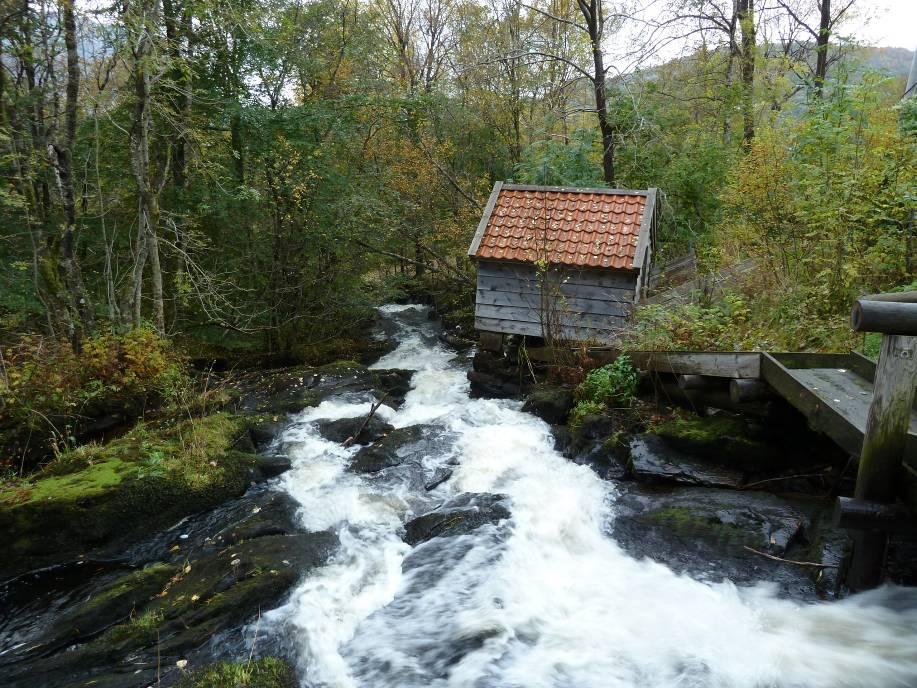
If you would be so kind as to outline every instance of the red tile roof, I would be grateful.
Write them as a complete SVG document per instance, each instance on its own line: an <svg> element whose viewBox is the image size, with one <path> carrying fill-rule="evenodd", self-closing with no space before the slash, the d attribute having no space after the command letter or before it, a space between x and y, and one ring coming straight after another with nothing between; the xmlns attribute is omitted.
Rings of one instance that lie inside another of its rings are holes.
<svg viewBox="0 0 917 688"><path fill-rule="evenodd" d="M507 185L497 184L491 199L492 209L484 218L469 252L474 258L512 261L533 262L544 259L551 263L575 266L621 269L631 269L636 255L648 192L629 192Z"/></svg>

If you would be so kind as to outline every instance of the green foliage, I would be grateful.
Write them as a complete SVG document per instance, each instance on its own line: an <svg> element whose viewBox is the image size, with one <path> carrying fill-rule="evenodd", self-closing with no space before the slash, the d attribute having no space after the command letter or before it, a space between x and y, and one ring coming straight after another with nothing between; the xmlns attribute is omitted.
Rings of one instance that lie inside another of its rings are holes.
<svg viewBox="0 0 917 688"><path fill-rule="evenodd" d="M626 355L621 355L611 364L590 371L583 382L577 387L575 395L578 402L577 409L583 402L596 404L600 407L625 408L631 407L635 401L639 379L638 373Z"/></svg>
<svg viewBox="0 0 917 688"><path fill-rule="evenodd" d="M585 417L591 415L600 415L605 409L605 404L596 401L586 400L582 400L577 402L570 414L568 423L571 428L576 429L581 425Z"/></svg>
<svg viewBox="0 0 917 688"><path fill-rule="evenodd" d="M161 400L175 400L186 390L189 383L183 356L168 340L151 329L143 327L120 334L105 332L85 340L83 349L78 355L65 343L38 336L25 336L3 351L3 367L0 373L0 428L18 423L38 428L49 422L48 416L74 417L121 404ZM60 440L69 441L64 435Z"/></svg>
<svg viewBox="0 0 917 688"><path fill-rule="evenodd" d="M582 128L574 131L568 142L549 137L531 144L523 152L522 158L516 167L515 176L521 183L558 186L577 186L594 187L603 186L600 151L597 147L595 130Z"/></svg>

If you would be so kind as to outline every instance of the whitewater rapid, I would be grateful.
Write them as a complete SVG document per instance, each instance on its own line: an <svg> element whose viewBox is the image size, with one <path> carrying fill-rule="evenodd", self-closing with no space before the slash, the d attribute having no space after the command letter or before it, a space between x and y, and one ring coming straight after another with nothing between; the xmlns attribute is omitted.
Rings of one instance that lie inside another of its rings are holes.
<svg viewBox="0 0 917 688"><path fill-rule="evenodd" d="M381 314L397 323L399 346L373 367L416 370L404 405L396 411L383 404L377 414L397 428L424 423L430 450L413 469L429 476L446 466L454 471L451 479L430 492L398 466L373 477L347 472L349 460L357 450L322 439L313 421L366 415L373 399L345 394L298 414L280 439L294 464L280 484L301 504L302 525L309 530L335 529L342 545L332 562L302 581L285 605L267 614L261 623L287 638L299 658L305 686L327 688L503 687L508 688L758 688L917 687L917 597L912 589L886 588L835 603L801 604L777 598L774 589L764 584L751 588L697 581L651 561L631 558L608 535L615 511L616 483L599 479L588 467L575 465L557 453L547 424L521 411L518 401L470 399L465 361L438 343L423 306L386 306ZM508 494L512 518L455 538L436 538L412 550L399 536L404 522L465 491Z"/></svg>

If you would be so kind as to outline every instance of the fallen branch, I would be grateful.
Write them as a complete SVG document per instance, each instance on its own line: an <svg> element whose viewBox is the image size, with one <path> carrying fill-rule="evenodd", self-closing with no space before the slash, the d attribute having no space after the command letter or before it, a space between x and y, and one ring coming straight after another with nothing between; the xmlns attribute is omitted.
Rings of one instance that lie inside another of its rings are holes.
<svg viewBox="0 0 917 688"><path fill-rule="evenodd" d="M786 559L757 550L748 546L744 546L744 549L756 554L775 561L795 565L802 566L825 569L826 568L838 568L838 565L815 563L817 562L808 562Z"/></svg>
<svg viewBox="0 0 917 688"><path fill-rule="evenodd" d="M352 445L364 430L371 419L383 402L387 395L388 394L383 394L381 398L377 402L372 405L371 409L359 427L356 433L352 436L347 438L342 444L345 448Z"/></svg>
<svg viewBox="0 0 917 688"><path fill-rule="evenodd" d="M799 474L770 478L750 483L740 487L741 490L746 490L761 485L769 483L795 479L811 478L818 477L826 478L829 477L829 473L824 471L819 473Z"/></svg>

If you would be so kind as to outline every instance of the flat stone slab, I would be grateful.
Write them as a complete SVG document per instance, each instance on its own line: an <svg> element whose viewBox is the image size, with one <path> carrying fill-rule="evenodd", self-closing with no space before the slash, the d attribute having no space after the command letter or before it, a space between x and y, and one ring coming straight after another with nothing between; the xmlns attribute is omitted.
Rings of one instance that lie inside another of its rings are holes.
<svg viewBox="0 0 917 688"><path fill-rule="evenodd" d="M661 438L652 434L644 434L633 439L630 446L630 469L636 479L647 482L663 482L691 486L735 489L740 487L744 480L743 472L691 457L671 447Z"/></svg>

